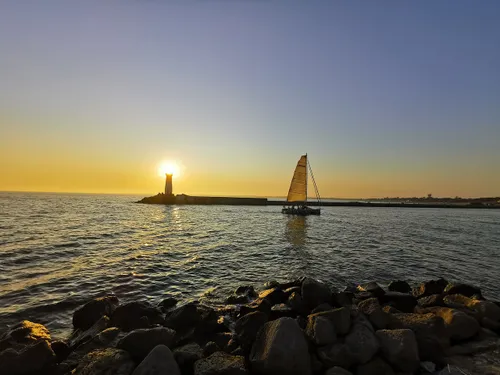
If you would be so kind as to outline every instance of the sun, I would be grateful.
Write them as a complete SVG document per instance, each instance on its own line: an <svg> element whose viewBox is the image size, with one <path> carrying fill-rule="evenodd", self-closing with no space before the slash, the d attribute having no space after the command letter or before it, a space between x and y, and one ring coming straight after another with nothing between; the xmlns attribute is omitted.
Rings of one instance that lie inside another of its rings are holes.
<svg viewBox="0 0 500 375"><path fill-rule="evenodd" d="M159 164L158 171L158 175L164 178L165 174L171 174L174 176L178 177L180 172L180 168L179 167L175 161L164 161Z"/></svg>

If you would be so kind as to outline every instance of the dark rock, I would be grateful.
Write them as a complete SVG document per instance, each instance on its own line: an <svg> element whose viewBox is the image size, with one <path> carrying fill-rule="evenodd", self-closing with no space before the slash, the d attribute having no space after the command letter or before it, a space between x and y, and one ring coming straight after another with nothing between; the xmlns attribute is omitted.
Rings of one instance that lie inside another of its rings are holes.
<svg viewBox="0 0 500 375"><path fill-rule="evenodd" d="M305 277L300 277L300 278L288 282L280 283L279 286L284 290L292 288L297 287L301 288L302 284L305 279Z"/></svg>
<svg viewBox="0 0 500 375"><path fill-rule="evenodd" d="M388 327L391 321L392 316L384 311L382 309L377 298L371 298L363 301L358 304L359 310L365 314L373 326L377 329L384 329Z"/></svg>
<svg viewBox="0 0 500 375"><path fill-rule="evenodd" d="M439 278L441 279L427 281L419 285L413 292L414 296L418 298L426 297L435 294L442 294L448 283L445 279Z"/></svg>
<svg viewBox="0 0 500 375"><path fill-rule="evenodd" d="M402 313L402 312L392 306L388 305L382 307L382 310L387 313L392 314Z"/></svg>
<svg viewBox="0 0 500 375"><path fill-rule="evenodd" d="M88 329L104 316L111 316L119 304L118 298L113 295L100 297L87 303L74 312L73 317L73 327L84 331Z"/></svg>
<svg viewBox="0 0 500 375"><path fill-rule="evenodd" d="M289 297L287 302L288 306L299 314L305 315L306 313L306 309L301 296L298 292L293 292Z"/></svg>
<svg viewBox="0 0 500 375"><path fill-rule="evenodd" d="M174 375L181 375L180 369L172 353L169 348L164 345L159 345L154 348L138 366L131 375L159 375L163 374Z"/></svg>
<svg viewBox="0 0 500 375"><path fill-rule="evenodd" d="M290 318L281 318L267 323L261 328L253 345L249 359L251 364L252 373L264 375L282 374L297 375L307 375L311 374L311 362L308 350L308 344L302 331L295 320Z"/></svg>
<svg viewBox="0 0 500 375"><path fill-rule="evenodd" d="M334 305L338 307L347 307L352 305L353 303L354 293L348 292L337 292L339 293L334 293L332 297Z"/></svg>
<svg viewBox="0 0 500 375"><path fill-rule="evenodd" d="M396 281L391 281L388 286L389 291L404 293L410 293L411 291L411 286L405 281L398 280Z"/></svg>
<svg viewBox="0 0 500 375"><path fill-rule="evenodd" d="M278 304L286 302L286 301L288 297L284 291L282 289L278 288L271 288L273 289L268 289L263 291L259 293L259 299L264 300L266 300L272 305Z"/></svg>
<svg viewBox="0 0 500 375"><path fill-rule="evenodd" d="M249 298L245 295L231 295L227 297L225 303L228 304L244 304L249 302Z"/></svg>
<svg viewBox="0 0 500 375"><path fill-rule="evenodd" d="M357 366L356 375L394 375L394 372L391 366L378 356L376 356L371 360L364 364Z"/></svg>
<svg viewBox="0 0 500 375"><path fill-rule="evenodd" d="M235 292L236 295L244 295L250 298L256 298L258 295L255 291L253 287L254 286L241 286L237 288Z"/></svg>
<svg viewBox="0 0 500 375"><path fill-rule="evenodd" d="M326 303L332 304L332 293L330 289L327 285L316 280L310 278L306 278L302 283L301 296L306 308L310 311L319 305Z"/></svg>
<svg viewBox="0 0 500 375"><path fill-rule="evenodd" d="M420 298L419 298L417 302L419 306L423 308L439 306L445 306L443 299L444 295L440 294L435 294L428 296Z"/></svg>
<svg viewBox="0 0 500 375"><path fill-rule="evenodd" d="M84 342L90 340L108 327L110 320L107 316L103 316L92 325L92 326L87 329L83 331L78 329L72 332L71 336L69 337L68 342L69 346L73 349L77 347Z"/></svg>
<svg viewBox="0 0 500 375"><path fill-rule="evenodd" d="M159 345L164 345L168 347L172 347L174 343L175 331L164 327L156 327L158 328L142 329L138 329L131 332L121 339L117 344L117 348L125 350L136 360L143 360L153 348Z"/></svg>
<svg viewBox="0 0 500 375"><path fill-rule="evenodd" d="M372 296L379 297L383 296L386 292L375 282L371 282L363 284L357 286L357 290L360 292L367 292L371 294Z"/></svg>
<svg viewBox="0 0 500 375"><path fill-rule="evenodd" d="M325 372L325 375L352 375L352 373L345 369L341 367L336 366L329 369Z"/></svg>
<svg viewBox="0 0 500 375"><path fill-rule="evenodd" d="M278 304L273 306L272 305L271 311L269 315L269 320L273 320L278 319L284 317L289 317L293 318L297 317L298 313L286 304Z"/></svg>
<svg viewBox="0 0 500 375"><path fill-rule="evenodd" d="M483 318L481 321L481 326L483 327L491 330L499 335L500 335L500 322L497 322L492 320L488 318Z"/></svg>
<svg viewBox="0 0 500 375"><path fill-rule="evenodd" d="M234 327L235 333L239 342L245 350L250 350L253 343L260 329L268 320L267 315L261 312L254 312L246 315L237 320Z"/></svg>
<svg viewBox="0 0 500 375"><path fill-rule="evenodd" d="M405 372L411 373L415 372L418 367L420 362L418 350L418 347L414 333L409 329L397 329L395 330L380 330L376 332L376 335L379 340L382 353L389 363L399 370Z"/></svg>
<svg viewBox="0 0 500 375"><path fill-rule="evenodd" d="M218 323L219 317L216 311L212 308L208 306L201 304L197 306L197 310L200 317L200 321L195 329L195 333L202 336L211 333L225 331L225 329Z"/></svg>
<svg viewBox="0 0 500 375"><path fill-rule="evenodd" d="M222 349L225 348L233 337L232 333L228 332L219 332L212 335L205 337L208 339L207 340L215 342L218 346L218 347ZM202 340L197 340L200 341L204 341Z"/></svg>
<svg viewBox="0 0 500 375"><path fill-rule="evenodd" d="M484 318L487 318L495 322L500 321L500 307L494 303L489 301L472 299L462 295L446 295L443 300L446 306L454 308L467 309L472 312L474 312L476 318L480 321Z"/></svg>
<svg viewBox="0 0 500 375"><path fill-rule="evenodd" d="M43 325L26 320L24 320L14 326L0 337L0 352L5 349L10 348L18 351L23 349L26 346L34 344L40 341L51 341L50 331Z"/></svg>
<svg viewBox="0 0 500 375"><path fill-rule="evenodd" d="M417 304L417 299L413 296L409 294L396 292L389 292L379 297L379 301L383 304L387 304L392 306L397 309L403 312L411 313Z"/></svg>
<svg viewBox="0 0 500 375"><path fill-rule="evenodd" d="M245 360L243 356L235 356L222 352L217 352L205 358L196 361L194 368L194 375L245 375L249 374L248 370L245 367Z"/></svg>
<svg viewBox="0 0 500 375"><path fill-rule="evenodd" d="M298 316L295 320L301 329L305 330L307 325L307 320L306 318L302 316Z"/></svg>
<svg viewBox="0 0 500 375"><path fill-rule="evenodd" d="M450 338L456 340L461 340L468 339L474 336L479 332L480 328L478 321L474 318L459 310L445 307L433 307L427 309L444 320L445 325L448 331Z"/></svg>
<svg viewBox="0 0 500 375"><path fill-rule="evenodd" d="M231 353L230 354L234 356L244 356L246 354L246 350L245 352L241 347L237 347L235 350L231 351Z"/></svg>
<svg viewBox="0 0 500 375"><path fill-rule="evenodd" d="M348 309L344 307L309 315L309 319L312 316L322 316L327 318L333 322L335 329L336 333L340 335L344 335L348 333L350 328L351 322L351 318L350 313Z"/></svg>
<svg viewBox="0 0 500 375"><path fill-rule="evenodd" d="M319 305L311 311L311 314L314 314L320 312L329 311L334 309L333 306L327 303L322 303L324 304Z"/></svg>
<svg viewBox="0 0 500 375"><path fill-rule="evenodd" d="M264 284L264 288L266 289L270 289L280 287L280 283L279 282L275 280L270 280L272 281L269 281Z"/></svg>
<svg viewBox="0 0 500 375"><path fill-rule="evenodd" d="M167 311L177 305L178 301L176 298L172 297L167 297L169 298L166 298L158 304L158 307L163 311Z"/></svg>
<svg viewBox="0 0 500 375"><path fill-rule="evenodd" d="M132 330L138 328L142 328L143 322L141 319L143 316L147 316L149 324L159 324L163 323L163 318L162 313L159 309L142 302L131 302L126 304L118 306L113 313L111 317L110 326L118 327L126 331Z"/></svg>
<svg viewBox="0 0 500 375"><path fill-rule="evenodd" d="M239 348L239 344L237 340L238 339L233 338L231 339L230 339L225 347L225 352L230 353L234 351Z"/></svg>
<svg viewBox="0 0 500 375"><path fill-rule="evenodd" d="M207 357L214 353L221 350L220 349L220 348L215 342L211 341L206 343L203 349L203 357Z"/></svg>
<svg viewBox="0 0 500 375"><path fill-rule="evenodd" d="M7 375L22 375L43 373L56 363L56 355L52 349L48 341L44 340L38 340L35 344L25 347L22 351L18 352L11 348L5 350L0 353L0 373Z"/></svg>
<svg viewBox="0 0 500 375"><path fill-rule="evenodd" d="M194 363L203 357L203 349L196 343L190 343L183 346L176 348L173 353L175 359L183 375L190 375L194 373Z"/></svg>
<svg viewBox="0 0 500 375"><path fill-rule="evenodd" d="M317 353L320 360L327 368L338 366L345 368L349 368L355 361L354 355L350 351L347 345L340 343L336 343L336 344L320 347L317 349Z"/></svg>
<svg viewBox="0 0 500 375"><path fill-rule="evenodd" d="M294 286L283 290L288 297L294 293L296 293L300 295L301 291L301 287L299 286Z"/></svg>
<svg viewBox="0 0 500 375"><path fill-rule="evenodd" d="M59 363L63 361L67 358L71 351L67 343L63 341L54 341L50 343L50 345L52 349L56 356L56 360L58 364Z"/></svg>
<svg viewBox="0 0 500 375"><path fill-rule="evenodd" d="M310 315L308 321L306 330L306 334L308 337L315 345L320 346L332 344L337 341L337 337L334 326L331 320L323 316L314 315Z"/></svg>
<svg viewBox="0 0 500 375"><path fill-rule="evenodd" d="M269 301L264 299L265 300L256 300L249 304L241 306L240 311L240 316L246 315L247 314L251 312L260 311L269 314L271 310L272 306L270 302Z"/></svg>
<svg viewBox="0 0 500 375"><path fill-rule="evenodd" d="M367 322L355 321L349 333L345 338L345 342L353 356L355 363L360 364L366 363L373 357L380 347L379 342L373 331L371 325Z"/></svg>
<svg viewBox="0 0 500 375"><path fill-rule="evenodd" d="M82 360L71 374L73 375L130 375L135 367L135 364L126 351L113 348L108 348L104 349L100 349L92 351L82 358Z"/></svg>
<svg viewBox="0 0 500 375"><path fill-rule="evenodd" d="M467 297L471 297L475 295L480 296L482 298L481 290L478 288L467 284L457 283L450 283L444 288L444 293L449 294L458 294L463 295Z"/></svg>

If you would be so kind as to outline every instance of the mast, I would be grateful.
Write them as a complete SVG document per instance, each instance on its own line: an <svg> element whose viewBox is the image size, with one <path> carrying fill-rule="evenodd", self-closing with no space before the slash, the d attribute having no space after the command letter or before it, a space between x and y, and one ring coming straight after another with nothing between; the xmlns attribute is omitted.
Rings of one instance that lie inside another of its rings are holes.
<svg viewBox="0 0 500 375"><path fill-rule="evenodd" d="M305 192L306 190L305 199L305 205L307 204L307 200L308 184L308 175L307 170L308 170L307 166L309 165L307 157L307 153L305 154L306 160L306 166L305 170L306 176L305 181L306 187Z"/></svg>

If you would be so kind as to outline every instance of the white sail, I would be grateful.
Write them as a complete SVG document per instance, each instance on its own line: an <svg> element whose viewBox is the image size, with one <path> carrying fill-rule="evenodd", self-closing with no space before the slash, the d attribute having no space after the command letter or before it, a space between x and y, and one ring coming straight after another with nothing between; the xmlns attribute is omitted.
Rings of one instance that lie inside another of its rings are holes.
<svg viewBox="0 0 500 375"><path fill-rule="evenodd" d="M293 176L287 198L287 202L305 202L307 199L307 155L303 155L298 162Z"/></svg>

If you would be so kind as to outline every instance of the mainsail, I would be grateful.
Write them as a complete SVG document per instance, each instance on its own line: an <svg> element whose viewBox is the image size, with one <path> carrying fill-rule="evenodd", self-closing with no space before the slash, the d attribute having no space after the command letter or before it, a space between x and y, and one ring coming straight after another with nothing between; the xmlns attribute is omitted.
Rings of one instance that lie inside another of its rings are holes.
<svg viewBox="0 0 500 375"><path fill-rule="evenodd" d="M287 202L306 202L307 198L307 155L303 155L298 162L293 176L287 198Z"/></svg>

